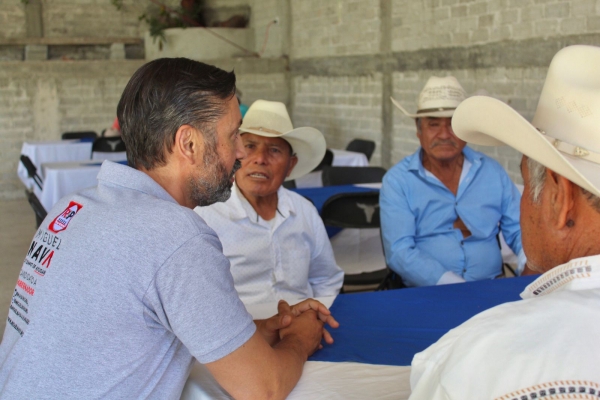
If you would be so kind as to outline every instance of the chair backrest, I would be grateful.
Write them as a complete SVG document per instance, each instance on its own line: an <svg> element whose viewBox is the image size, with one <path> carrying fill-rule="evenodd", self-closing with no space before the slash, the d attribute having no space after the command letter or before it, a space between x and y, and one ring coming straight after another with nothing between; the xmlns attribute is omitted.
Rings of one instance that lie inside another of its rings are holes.
<svg viewBox="0 0 600 400"><path fill-rule="evenodd" d="M370 160L376 146L374 141L359 139L354 139L347 145L346 150L350 151L359 152L365 154L368 160Z"/></svg>
<svg viewBox="0 0 600 400"><path fill-rule="evenodd" d="M47 215L47 212L37 197L33 192L26 191L26 195L29 203L34 211L36 218L36 228L39 227Z"/></svg>
<svg viewBox="0 0 600 400"><path fill-rule="evenodd" d="M20 162L23 164L27 171L29 179L30 178L32 178L39 188L42 189L43 183L41 178L37 173L37 169L36 167L31 160L27 155L21 155L20 158Z"/></svg>
<svg viewBox="0 0 600 400"><path fill-rule="evenodd" d="M119 137L100 137L95 140L92 146L92 152L122 152L126 151L125 144L123 140Z"/></svg>
<svg viewBox="0 0 600 400"><path fill-rule="evenodd" d="M312 172L319 171L321 171L324 167L329 166L331 166L333 162L334 155L332 151L328 149L326 149L325 155L318 166L314 168Z"/></svg>
<svg viewBox="0 0 600 400"><path fill-rule="evenodd" d="M295 180L290 180L288 181L284 181L282 185L284 188L289 189L293 189L297 187L296 184Z"/></svg>
<svg viewBox="0 0 600 400"><path fill-rule="evenodd" d="M79 139L92 141L96 139L98 136L96 132L94 131L74 131L72 132L65 132L61 135L62 140L75 139Z"/></svg>
<svg viewBox="0 0 600 400"><path fill-rule="evenodd" d="M342 228L380 228L379 191L373 191L371 192L341 193L330 197L324 204L321 212L321 216L325 225Z"/></svg>
<svg viewBox="0 0 600 400"><path fill-rule="evenodd" d="M322 180L323 186L344 185L349 184L372 183L382 182L383 177L387 171L381 167L343 167L331 166L329 167L324 167L322 173Z"/></svg>

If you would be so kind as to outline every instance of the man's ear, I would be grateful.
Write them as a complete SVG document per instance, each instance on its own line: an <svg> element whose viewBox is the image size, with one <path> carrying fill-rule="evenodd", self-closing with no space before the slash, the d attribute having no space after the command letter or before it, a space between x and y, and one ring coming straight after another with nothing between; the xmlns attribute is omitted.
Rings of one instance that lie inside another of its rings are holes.
<svg viewBox="0 0 600 400"><path fill-rule="evenodd" d="M193 164L202 159L204 144L203 136L197 129L190 125L183 125L178 128L175 137L175 142L172 150L182 158Z"/></svg>
<svg viewBox="0 0 600 400"><path fill-rule="evenodd" d="M286 176L286 178L290 176L291 173L296 165L298 161L298 159L296 155L292 155L290 159L288 170Z"/></svg>
<svg viewBox="0 0 600 400"><path fill-rule="evenodd" d="M574 212L576 188L574 184L567 179L551 170L547 168L546 186L551 186L551 205L553 213L553 220L552 222L558 230L565 228L566 224L569 219L574 219L573 212Z"/></svg>

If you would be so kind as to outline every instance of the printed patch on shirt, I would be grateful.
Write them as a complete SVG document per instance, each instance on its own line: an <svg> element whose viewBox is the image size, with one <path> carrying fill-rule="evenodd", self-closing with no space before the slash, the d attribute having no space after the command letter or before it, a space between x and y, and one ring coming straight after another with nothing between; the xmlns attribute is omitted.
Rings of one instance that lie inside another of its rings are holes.
<svg viewBox="0 0 600 400"><path fill-rule="evenodd" d="M71 201L68 207L51 222L48 228L51 232L58 233L66 229L68 225L72 219L83 206L81 204Z"/></svg>

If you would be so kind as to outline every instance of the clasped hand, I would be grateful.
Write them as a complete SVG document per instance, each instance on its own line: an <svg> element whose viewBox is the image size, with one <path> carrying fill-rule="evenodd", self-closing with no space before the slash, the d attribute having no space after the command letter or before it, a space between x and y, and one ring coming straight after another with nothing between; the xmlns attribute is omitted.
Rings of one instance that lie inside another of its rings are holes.
<svg viewBox="0 0 600 400"><path fill-rule="evenodd" d="M291 306L284 300L280 300L278 304L278 314L268 319L256 321L257 328L268 343L272 346L279 342L288 331L294 328L293 322L297 318L303 315L303 319L312 319L313 330L315 329L314 324L318 324L321 332L321 338L328 344L332 344L334 340L331 335L324 327L326 323L332 328L336 328L340 325L331 314L328 308L318 301L313 299L308 299ZM323 348L319 342L318 349ZM301 321L297 320L299 326ZM307 321L302 321L306 324Z"/></svg>

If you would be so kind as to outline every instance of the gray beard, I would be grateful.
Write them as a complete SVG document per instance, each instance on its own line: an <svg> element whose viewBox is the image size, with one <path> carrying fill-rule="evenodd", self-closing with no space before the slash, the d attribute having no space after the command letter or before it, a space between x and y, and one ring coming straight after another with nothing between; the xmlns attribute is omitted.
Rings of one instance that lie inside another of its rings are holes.
<svg viewBox="0 0 600 400"><path fill-rule="evenodd" d="M213 157L208 157L205 161L205 166L210 165L210 169L215 173L207 179L203 178L190 177L188 184L191 197L194 202L197 206L207 206L219 202L225 202L230 198L232 185L231 180L235 173L241 166L241 161L236 160L232 170L229 174L217 158L214 163L210 162Z"/></svg>

